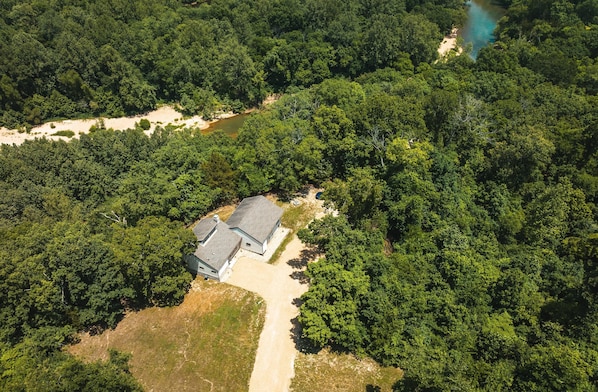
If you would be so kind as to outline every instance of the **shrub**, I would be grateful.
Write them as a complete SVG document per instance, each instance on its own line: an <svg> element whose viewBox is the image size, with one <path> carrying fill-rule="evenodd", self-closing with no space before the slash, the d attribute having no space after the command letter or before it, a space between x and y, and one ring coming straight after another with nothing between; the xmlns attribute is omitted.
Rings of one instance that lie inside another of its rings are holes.
<svg viewBox="0 0 598 392"><path fill-rule="evenodd" d="M62 136L70 138L74 136L75 134L75 132L71 130L61 130L56 132L51 136Z"/></svg>
<svg viewBox="0 0 598 392"><path fill-rule="evenodd" d="M149 130L151 125L149 120L144 118L140 120L139 125L143 130Z"/></svg>

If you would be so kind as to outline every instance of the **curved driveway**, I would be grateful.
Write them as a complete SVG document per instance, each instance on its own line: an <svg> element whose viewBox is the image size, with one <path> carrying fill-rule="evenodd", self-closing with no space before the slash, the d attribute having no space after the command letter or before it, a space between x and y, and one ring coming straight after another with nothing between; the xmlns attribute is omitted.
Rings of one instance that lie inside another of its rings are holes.
<svg viewBox="0 0 598 392"><path fill-rule="evenodd" d="M261 334L249 387L249 392L279 392L288 391L294 374L294 361L297 353L293 336L294 325L293 320L298 316L297 300L308 288L307 284L301 282L302 273L307 261L300 259L304 246L295 235L291 242L287 245L276 266L245 257L240 258L234 266L233 271L226 283L254 292L263 297L266 303L266 315L264 327Z"/></svg>

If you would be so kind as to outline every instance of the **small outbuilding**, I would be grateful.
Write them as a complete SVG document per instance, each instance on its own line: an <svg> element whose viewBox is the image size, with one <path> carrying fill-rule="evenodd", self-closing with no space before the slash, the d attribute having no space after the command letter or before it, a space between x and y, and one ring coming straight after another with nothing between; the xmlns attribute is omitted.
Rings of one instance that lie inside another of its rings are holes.
<svg viewBox="0 0 598 392"><path fill-rule="evenodd" d="M280 226L283 210L262 195L246 198L242 201L228 220L227 223L231 230L242 237L241 248L245 249L258 254L262 255L267 251L269 241Z"/></svg>

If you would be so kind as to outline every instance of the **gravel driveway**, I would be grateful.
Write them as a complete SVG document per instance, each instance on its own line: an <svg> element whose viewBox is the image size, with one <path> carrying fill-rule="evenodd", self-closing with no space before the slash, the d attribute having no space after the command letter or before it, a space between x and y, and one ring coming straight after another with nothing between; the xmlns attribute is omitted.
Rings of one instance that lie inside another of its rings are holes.
<svg viewBox="0 0 598 392"><path fill-rule="evenodd" d="M297 353L293 334L294 327L293 321L298 315L297 299L307 290L308 286L302 278L302 271L307 263L303 244L295 235L291 242L287 245L276 266L245 257L240 258L234 266L231 276L227 279L226 283L254 292L263 297L266 303L266 317L264 327L260 339L249 387L249 392L277 392L288 391L294 374L294 361Z"/></svg>

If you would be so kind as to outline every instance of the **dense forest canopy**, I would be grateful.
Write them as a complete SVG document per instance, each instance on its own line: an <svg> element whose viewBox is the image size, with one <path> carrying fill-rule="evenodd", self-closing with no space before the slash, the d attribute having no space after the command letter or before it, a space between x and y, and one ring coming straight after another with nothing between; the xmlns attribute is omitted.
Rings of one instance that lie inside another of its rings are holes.
<svg viewBox="0 0 598 392"><path fill-rule="evenodd" d="M459 1L445 0L432 3L413 1L324 1L272 0L189 2L169 0L136 1L114 0L98 2L73 0L69 1L2 1L0 8L0 126L34 125L51 118L95 115L118 116L150 110L159 102L179 102L184 113L210 115L214 110L222 107L236 110L260 102L269 91L281 91L290 86L308 86L336 75L355 76L367 71L401 63L407 56L416 65L434 60L441 33L463 20L464 12Z"/></svg>
<svg viewBox="0 0 598 392"><path fill-rule="evenodd" d="M598 63L598 6L595 1L536 0L512 2L499 26L497 43L481 50L475 63L465 55L434 63L442 33L464 20L460 2L350 0L346 1L212 1L200 4L174 1L41 1L3 1L0 5L0 107L3 125L33 124L57 116L131 113L151 109L158 101L179 102L185 112L207 114L223 105L237 108L255 103L271 90L288 92L270 109L250 116L235 140L220 133L202 135L198 130L159 128L149 137L140 128L121 131L98 129L70 142L37 140L0 148L0 390L139 390L122 354L113 353L109 362L85 365L59 350L80 330L96 331L115 326L126 310L180 303L192 277L183 267L181 255L194 247L194 235L182 227L215 207L247 196L272 191L288 196L306 184L324 185L324 200L340 213L314 222L299 237L326 255L307 269L311 284L301 307L302 334L317 347L329 346L405 369L405 377L394 386L400 391L596 391L598 375Z"/></svg>

